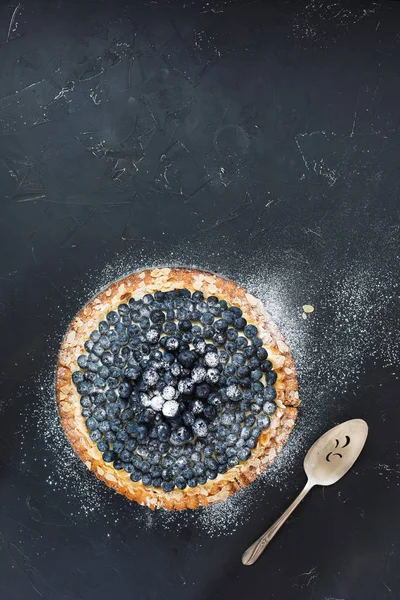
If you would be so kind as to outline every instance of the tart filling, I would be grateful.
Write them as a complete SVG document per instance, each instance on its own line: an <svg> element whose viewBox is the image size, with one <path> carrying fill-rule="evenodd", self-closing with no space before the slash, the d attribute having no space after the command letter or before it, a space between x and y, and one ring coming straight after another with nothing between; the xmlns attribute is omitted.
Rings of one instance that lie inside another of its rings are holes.
<svg viewBox="0 0 400 600"><path fill-rule="evenodd" d="M60 353L57 390L63 425L72 444L89 467L108 484L129 497L152 507L179 508L194 507L223 499L253 479L271 461L293 426L298 402L297 385L293 363L288 349L275 325L267 317L260 302L232 283L210 274L176 269L157 269L138 273L112 285L89 304L70 326Z"/></svg>

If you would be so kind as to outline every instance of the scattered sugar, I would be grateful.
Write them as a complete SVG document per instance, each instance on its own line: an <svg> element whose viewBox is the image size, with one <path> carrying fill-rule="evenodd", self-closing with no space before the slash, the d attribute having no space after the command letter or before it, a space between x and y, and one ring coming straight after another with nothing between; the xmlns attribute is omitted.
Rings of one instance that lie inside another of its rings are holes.
<svg viewBox="0 0 400 600"><path fill-rule="evenodd" d="M243 261L240 270L220 274L244 286L261 299L285 336L296 361L302 402L298 422L288 442L271 467L250 486L222 503L194 511L170 512L162 510L154 512L135 505L135 518L142 526L168 532L172 528L177 531L191 523L209 535L228 535L251 518L252 507L265 501L268 489L285 486L301 469L301 463L306 450L318 436L332 425L340 407L350 401L345 393L351 385L353 389L369 362L391 367L400 363L400 329L392 308L399 298L399 284L387 273L383 273L371 262L313 273L314 283L307 288L299 272L292 268L266 278L259 265ZM132 511L131 504L122 498L117 503L112 491L108 489L91 474L76 456L65 437L59 421L55 398L54 372L56 358L62 335L73 315L64 315L58 336L49 340L49 364L37 381L37 388L41 401L33 416L37 423L38 434L49 453L47 483L51 488L63 492L79 509L73 513L76 519L99 518L115 522L122 518L126 510ZM120 255L101 271L90 274L86 288L79 290L67 290L71 303L77 310L111 282L135 270L162 265L194 267L215 272L220 271L221 257L210 253L207 264L184 250L158 251L157 257ZM315 310L311 319L302 320L303 307L311 296Z"/></svg>

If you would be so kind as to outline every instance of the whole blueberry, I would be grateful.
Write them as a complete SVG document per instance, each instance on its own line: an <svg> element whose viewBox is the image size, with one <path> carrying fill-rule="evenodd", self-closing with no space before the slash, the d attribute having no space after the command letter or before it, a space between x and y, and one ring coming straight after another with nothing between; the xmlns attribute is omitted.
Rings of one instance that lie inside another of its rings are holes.
<svg viewBox="0 0 400 600"><path fill-rule="evenodd" d="M267 400L264 404L262 408L263 412L268 415L273 414L276 410L276 406L275 402L271 400Z"/></svg>
<svg viewBox="0 0 400 600"><path fill-rule="evenodd" d="M209 384L205 383L202 383L195 386L195 396L198 398L203 399L207 399L209 396L211 392L211 388Z"/></svg>
<svg viewBox="0 0 400 600"><path fill-rule="evenodd" d="M91 340L87 340L86 342L85 340L84 346L85 350L90 353L92 351L94 344L95 343Z"/></svg>
<svg viewBox="0 0 400 600"><path fill-rule="evenodd" d="M110 450L106 450L103 454L103 458L104 462L113 462L116 458L117 457L116 453Z"/></svg>
<svg viewBox="0 0 400 600"><path fill-rule="evenodd" d="M235 319L234 325L237 330L244 330L245 326L246 328L247 323L246 319L242 317L239 317Z"/></svg>
<svg viewBox="0 0 400 600"><path fill-rule="evenodd" d="M269 370L270 372L272 368L272 364L270 360L266 360L261 363L260 368L264 373L269 373Z"/></svg>
<svg viewBox="0 0 400 600"><path fill-rule="evenodd" d="M239 336L236 342L238 349L243 351L248 345L248 341L245 337Z"/></svg>
<svg viewBox="0 0 400 600"><path fill-rule="evenodd" d="M75 385L84 381L84 375L82 371L75 371L72 375L72 380Z"/></svg>
<svg viewBox="0 0 400 600"><path fill-rule="evenodd" d="M193 351L187 350L179 353L177 358L179 363L185 368L186 368L190 369L193 365L194 364L196 359L196 356Z"/></svg>
<svg viewBox="0 0 400 600"><path fill-rule="evenodd" d="M251 378L253 381L257 381L261 379L262 375L262 371L260 369L256 369L251 372Z"/></svg>
<svg viewBox="0 0 400 600"><path fill-rule="evenodd" d="M244 327L244 334L249 338L254 338L256 335L257 337L258 329L254 325L249 324Z"/></svg>
<svg viewBox="0 0 400 600"><path fill-rule="evenodd" d="M244 461L248 460L250 458L251 454L251 452L249 448L247 447L243 447L238 450L237 455L239 459L239 460Z"/></svg>
<svg viewBox="0 0 400 600"><path fill-rule="evenodd" d="M106 318L108 322L109 323L114 325L119 322L119 317L118 313L114 311L110 311L107 315Z"/></svg>

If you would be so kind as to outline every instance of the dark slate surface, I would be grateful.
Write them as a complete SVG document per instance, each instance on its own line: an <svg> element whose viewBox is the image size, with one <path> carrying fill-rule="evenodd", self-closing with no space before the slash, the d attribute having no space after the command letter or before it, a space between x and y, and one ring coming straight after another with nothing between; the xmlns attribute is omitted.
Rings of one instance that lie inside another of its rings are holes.
<svg viewBox="0 0 400 600"><path fill-rule="evenodd" d="M398 269L400 162L399 105L399 2L317 2L237 2L40 2L0 3L0 108L1 260L0 547L0 599L99 600L111 598L232 599L247 598L338 600L389 600L400 597L398 500L399 496L398 386L399 340ZM57 422L48 425L55 408L51 385L42 391L54 372L57 349L68 322L98 288L117 275L142 266L173 263L205 267L244 283L263 282L268 305L270 281L283 280L281 301L289 305L277 320L289 337L298 360L303 406L287 475L286 461L242 499L240 519L230 527L199 527L202 517L181 515L169 522L119 498L94 478L68 454ZM367 446L351 474L333 488L314 490L254 568L242 568L239 557L248 544L279 515L305 482L300 463L308 445L335 422L359 415L371 425ZM306 323L301 320L300 305L312 301L317 311ZM307 352L296 352L296 326L305 335Z"/></svg>

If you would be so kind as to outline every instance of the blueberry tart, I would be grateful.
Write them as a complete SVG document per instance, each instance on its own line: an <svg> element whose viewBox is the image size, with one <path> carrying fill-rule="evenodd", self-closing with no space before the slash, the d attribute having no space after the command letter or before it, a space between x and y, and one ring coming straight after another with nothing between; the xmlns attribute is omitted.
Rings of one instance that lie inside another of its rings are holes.
<svg viewBox="0 0 400 600"><path fill-rule="evenodd" d="M90 301L73 320L64 338L59 355L56 385L61 423L72 446L87 467L109 486L130 499L148 507L172 510L192 509L221 501L252 481L271 463L285 443L295 423L299 403L297 379L293 359L282 336L259 300L234 283L213 274L196 270L159 268L135 273L112 284Z"/></svg>

